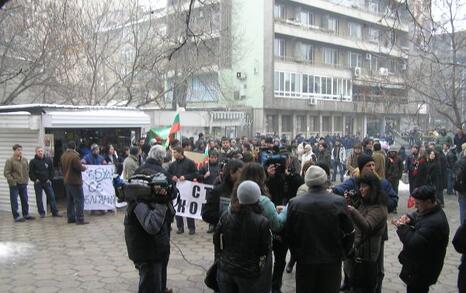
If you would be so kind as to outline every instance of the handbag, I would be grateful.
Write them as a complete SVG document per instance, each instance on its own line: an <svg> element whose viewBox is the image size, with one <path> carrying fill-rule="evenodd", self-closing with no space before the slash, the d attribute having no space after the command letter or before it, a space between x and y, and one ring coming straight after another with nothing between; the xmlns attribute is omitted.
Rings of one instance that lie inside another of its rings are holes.
<svg viewBox="0 0 466 293"><path fill-rule="evenodd" d="M217 276L218 260L215 260L213 264L211 266L207 271L206 276L204 280L205 285L209 288L215 291L215 292L219 292L220 291L217 280Z"/></svg>

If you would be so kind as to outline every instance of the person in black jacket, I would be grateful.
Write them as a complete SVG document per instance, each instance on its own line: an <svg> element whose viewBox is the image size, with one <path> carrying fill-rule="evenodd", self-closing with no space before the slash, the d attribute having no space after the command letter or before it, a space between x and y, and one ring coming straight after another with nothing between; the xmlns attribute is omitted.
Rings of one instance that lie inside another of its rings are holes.
<svg viewBox="0 0 466 293"><path fill-rule="evenodd" d="M260 187L255 182L247 180L242 182L237 188L238 202L231 206L230 210L221 217L214 234L214 240L215 250L219 252L219 256L217 276L218 284L221 292L253 293L268 293L269 289L264 287L260 280L261 273L271 249L271 234L268 220L262 214L262 209L259 204L261 193Z"/></svg>
<svg viewBox="0 0 466 293"><path fill-rule="evenodd" d="M447 194L450 195L454 195L453 187L454 179L454 170L455 164L458 159L456 151L456 146L451 147L447 144L443 144L443 151L446 157L447 165L446 174L447 172Z"/></svg>
<svg viewBox="0 0 466 293"><path fill-rule="evenodd" d="M288 205L284 234L292 254L296 259L296 293L302 293L339 292L341 277L341 265L346 253L346 249L352 245L352 238L348 236L353 234L354 228L346 209L346 203L344 198L325 190L328 179L326 172L318 166L312 166L306 171L305 182L309 189L308 193L291 199ZM305 231L312 231L312 233L305 233Z"/></svg>
<svg viewBox="0 0 466 293"><path fill-rule="evenodd" d="M466 221L462 223L462 224L457 230L454 237L452 242L454 247L457 252L462 254L461 263L459 267L458 279L457 283L458 285L459 293L463 293L466 292L466 255L465 257L466 251Z"/></svg>
<svg viewBox="0 0 466 293"><path fill-rule="evenodd" d="M29 177L34 183L34 188L35 192L38 211L41 218L45 218L46 208L44 205L42 199L42 195L43 191L45 192L47 197L47 201L49 202L53 218L54 217L61 217L61 216L56 205L56 201L54 191L52 186L52 182L54 175L54 171L53 164L50 158L49 158L44 155L44 151L42 147L36 147L35 151L36 155L29 163Z"/></svg>
<svg viewBox="0 0 466 293"><path fill-rule="evenodd" d="M412 196L415 200L415 204L417 211L409 215L403 215L397 220L391 221L397 228L397 234L404 247L398 257L402 267L400 277L407 285L407 293L424 293L428 292L431 285L436 283L443 266L449 235L449 226L446 216L441 207L436 200L436 191L434 187L427 185L418 188L413 192Z"/></svg>
<svg viewBox="0 0 466 293"><path fill-rule="evenodd" d="M426 172L427 176L426 180L426 184L431 186L435 188L436 192L436 197L442 207L444 206L443 191L443 181L441 177L444 169L441 168L440 161L438 157L438 153L432 149L427 152L427 170Z"/></svg>
<svg viewBox="0 0 466 293"><path fill-rule="evenodd" d="M207 192L206 197L206 202L202 209L202 216L203 220L211 225L217 225L221 215L226 209L230 200L233 190L233 188L240 176L243 165L244 165L242 161L238 160L231 160L226 163L223 172L224 175L220 184L216 186L211 190ZM222 197L224 199L221 201ZM225 203L223 205L220 203Z"/></svg>
<svg viewBox="0 0 466 293"><path fill-rule="evenodd" d="M184 156L184 151L182 147L173 147L173 156L176 160L170 164L168 170L172 180L175 182L187 180L191 180L197 178L197 172L195 162ZM184 233L184 224L183 217L179 216L176 216L176 220L177 228L178 229L177 234L181 234ZM189 234L191 235L195 234L195 223L193 218L187 218L187 225L189 230Z"/></svg>
<svg viewBox="0 0 466 293"><path fill-rule="evenodd" d="M198 181L205 184L213 185L215 180L219 175L220 171L220 165L218 161L219 156L218 152L214 149L215 150L209 150L209 158L208 162L203 165L199 170L199 174Z"/></svg>
<svg viewBox="0 0 466 293"><path fill-rule="evenodd" d="M172 289L167 289L167 269L170 251L170 225L176 212L175 211L170 200L177 196L175 187L170 195L163 190L159 190L159 196L166 196L168 200L164 203L129 201L124 221L125 229L125 238L129 257L134 263L139 272L140 278L138 293L171 293ZM166 176L168 181L174 185L170 178L168 173L162 168L162 162L165 157L166 153L162 146L158 145L151 147L146 162L136 170L134 174L152 175L160 172Z"/></svg>

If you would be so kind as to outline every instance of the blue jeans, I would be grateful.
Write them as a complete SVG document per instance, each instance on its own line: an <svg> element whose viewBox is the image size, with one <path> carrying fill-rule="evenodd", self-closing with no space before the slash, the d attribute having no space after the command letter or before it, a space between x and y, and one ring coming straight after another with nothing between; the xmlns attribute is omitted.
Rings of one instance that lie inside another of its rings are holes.
<svg viewBox="0 0 466 293"><path fill-rule="evenodd" d="M336 176L338 172L338 168L340 171L340 181L343 182L344 174L345 170L344 169L344 165L340 162L333 161L332 166L333 164L333 168L332 181L336 181Z"/></svg>
<svg viewBox="0 0 466 293"><path fill-rule="evenodd" d="M455 176L453 175L455 175L452 169L451 168L447 168L447 194L454 194L453 189L453 184Z"/></svg>
<svg viewBox="0 0 466 293"><path fill-rule="evenodd" d="M139 272L140 277L138 293L162 293L162 273L164 265L163 264L163 260L159 262L141 263L136 263L135 265Z"/></svg>
<svg viewBox="0 0 466 293"><path fill-rule="evenodd" d="M73 221L80 222L84 221L84 197L82 185L69 184L65 184L65 189L67 197L67 213L68 221Z"/></svg>
<svg viewBox="0 0 466 293"><path fill-rule="evenodd" d="M34 183L34 187L36 198L37 205L39 214L41 215L45 215L46 210L46 206L44 209L44 205L42 199L42 191L45 191L47 197L47 201L49 202L52 214L57 215L58 214L58 210L56 206L56 203L54 191L51 184L51 181L47 180L49 181L43 182L36 182Z"/></svg>
<svg viewBox="0 0 466 293"><path fill-rule="evenodd" d="M466 218L466 193L458 193L459 210L460 214L460 224L462 224Z"/></svg>
<svg viewBox="0 0 466 293"><path fill-rule="evenodd" d="M20 216L18 212L18 195L19 195L21 203L23 217L24 217L28 216L29 212L27 186L27 184L18 184L15 186L9 186L10 194L10 200L11 208L14 220Z"/></svg>

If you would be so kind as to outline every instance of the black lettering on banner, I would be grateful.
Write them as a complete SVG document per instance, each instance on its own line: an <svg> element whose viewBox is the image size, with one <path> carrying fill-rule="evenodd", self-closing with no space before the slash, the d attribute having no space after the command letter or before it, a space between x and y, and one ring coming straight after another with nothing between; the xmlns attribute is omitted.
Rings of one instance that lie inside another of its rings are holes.
<svg viewBox="0 0 466 293"><path fill-rule="evenodd" d="M204 189L206 193L206 194L212 190L213 188L209 186L205 186Z"/></svg>
<svg viewBox="0 0 466 293"><path fill-rule="evenodd" d="M186 200L182 199L184 200L180 200L177 206L177 212L179 213L183 213L185 212Z"/></svg>
<svg viewBox="0 0 466 293"><path fill-rule="evenodd" d="M190 214L194 215L196 214L198 209L198 205L197 202L191 202L190 205L189 210Z"/></svg>
<svg viewBox="0 0 466 293"><path fill-rule="evenodd" d="M195 198L199 198L200 194L200 186L198 185L193 185L192 197L193 196Z"/></svg>

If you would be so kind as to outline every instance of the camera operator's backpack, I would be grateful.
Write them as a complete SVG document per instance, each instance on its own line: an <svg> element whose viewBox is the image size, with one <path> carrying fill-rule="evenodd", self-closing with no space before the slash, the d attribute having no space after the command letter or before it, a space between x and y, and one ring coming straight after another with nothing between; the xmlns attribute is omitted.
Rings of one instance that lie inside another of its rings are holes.
<svg viewBox="0 0 466 293"><path fill-rule="evenodd" d="M466 192L466 159L461 159L457 164L455 167L455 179L453 187L456 191L460 192Z"/></svg>

